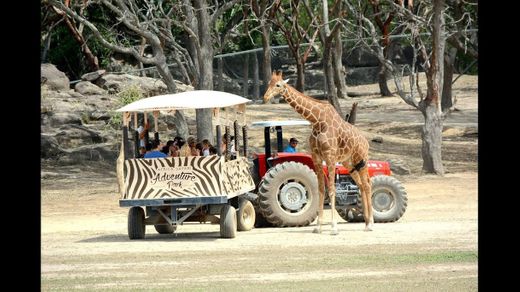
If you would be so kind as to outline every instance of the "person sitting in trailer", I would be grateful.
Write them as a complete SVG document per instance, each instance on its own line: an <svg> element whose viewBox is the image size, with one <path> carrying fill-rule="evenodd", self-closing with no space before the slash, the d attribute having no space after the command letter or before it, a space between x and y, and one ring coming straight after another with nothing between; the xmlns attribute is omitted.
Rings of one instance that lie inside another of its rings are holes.
<svg viewBox="0 0 520 292"><path fill-rule="evenodd" d="M184 157L191 156L199 156L198 150L195 148L196 144L195 138L190 136L189 138L188 136L187 143L183 146L181 147L180 152L180 156Z"/></svg>
<svg viewBox="0 0 520 292"><path fill-rule="evenodd" d="M185 139L179 136L176 136L173 141L175 142L173 144L170 148L169 156L172 157L180 157L180 150L185 144Z"/></svg>
<svg viewBox="0 0 520 292"><path fill-rule="evenodd" d="M162 146L161 152L165 153L168 156L169 155L171 150L169 149L174 146L174 140L168 140L165 146L163 148Z"/></svg>
<svg viewBox="0 0 520 292"><path fill-rule="evenodd" d="M234 139L234 136L230 136L230 142L228 143L228 137L226 137L230 135L223 134L221 148L222 155L226 155L225 154L229 143L230 147L230 156L232 157L236 155Z"/></svg>
<svg viewBox="0 0 520 292"><path fill-rule="evenodd" d="M214 146L210 146L209 149L209 155L217 155L218 151L217 153L217 148Z"/></svg>
<svg viewBox="0 0 520 292"><path fill-rule="evenodd" d="M206 156L210 155L210 147L212 147L212 146L208 139L204 139L202 142L202 152L201 150L202 156Z"/></svg>
<svg viewBox="0 0 520 292"><path fill-rule="evenodd" d="M150 125L147 121L144 126L144 128L141 124L137 129L137 130L139 134L140 143L140 147L142 147L146 148L146 145L145 145L147 141L148 133L150 126Z"/></svg>
<svg viewBox="0 0 520 292"><path fill-rule="evenodd" d="M160 141L158 140L152 140L151 143L151 151L147 152L144 156L144 158L163 158L167 157L167 155L160 151L159 146L160 148Z"/></svg>

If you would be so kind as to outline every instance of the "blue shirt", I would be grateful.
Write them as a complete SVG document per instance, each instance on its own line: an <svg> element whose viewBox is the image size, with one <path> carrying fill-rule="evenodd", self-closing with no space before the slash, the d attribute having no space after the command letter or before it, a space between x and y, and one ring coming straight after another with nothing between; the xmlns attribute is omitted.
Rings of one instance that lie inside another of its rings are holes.
<svg viewBox="0 0 520 292"><path fill-rule="evenodd" d="M163 158L167 157L167 155L160 151L155 150L157 151L152 151L145 153L144 158Z"/></svg>
<svg viewBox="0 0 520 292"><path fill-rule="evenodd" d="M290 145L288 145L284 150L284 152L292 153L296 153L297 151L295 148Z"/></svg>

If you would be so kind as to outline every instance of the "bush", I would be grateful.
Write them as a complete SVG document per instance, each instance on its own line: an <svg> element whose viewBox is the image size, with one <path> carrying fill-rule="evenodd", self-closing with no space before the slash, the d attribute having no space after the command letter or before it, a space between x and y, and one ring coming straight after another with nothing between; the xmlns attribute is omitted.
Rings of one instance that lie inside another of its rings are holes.
<svg viewBox="0 0 520 292"><path fill-rule="evenodd" d="M118 93L116 94L119 100L117 108L127 105L144 97L144 93L138 85L129 85ZM120 128L122 124L122 113L120 112L113 111L110 118L109 123L110 126L116 129Z"/></svg>

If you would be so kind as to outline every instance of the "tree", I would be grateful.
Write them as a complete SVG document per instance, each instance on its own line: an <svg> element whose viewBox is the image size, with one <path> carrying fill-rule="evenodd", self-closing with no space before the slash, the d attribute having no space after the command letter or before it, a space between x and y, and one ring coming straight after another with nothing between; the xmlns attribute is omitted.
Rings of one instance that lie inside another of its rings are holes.
<svg viewBox="0 0 520 292"><path fill-rule="evenodd" d="M206 0L183 0L182 18L174 22L184 29L188 35L188 42L189 44L191 57L197 64L192 73L195 77L193 79L195 88L200 89L213 90L213 61L214 55L213 40L217 21L222 14L232 8L239 0L228 1L223 3L219 2L215 2L213 6L209 6ZM213 140L212 109L196 109L197 131L197 137L200 142L204 139Z"/></svg>
<svg viewBox="0 0 520 292"><path fill-rule="evenodd" d="M446 25L447 35L447 47L444 59L444 80L442 93L441 106L443 111L449 110L453 105L452 88L456 57L461 54L467 55L476 60L478 59L477 40L475 32L473 38L468 37L467 30L475 28L477 11L478 7L476 1L449 0L446 2L447 6L446 16L448 20ZM466 72L460 72L461 74Z"/></svg>
<svg viewBox="0 0 520 292"><path fill-rule="evenodd" d="M402 77L402 71L390 60L386 59L379 41L380 37L372 21L362 11L359 1L356 6L348 1L346 1L349 10L353 12L358 20L358 41L375 54L381 63L385 64L386 68L393 76L400 97L408 104L419 110L423 115L425 122L422 128L422 144L423 172L444 175L441 152L443 122L448 111L442 111L440 101L442 94L443 84L445 36L444 31L445 23L444 9L445 5L444 0L434 0L432 5L421 1L421 7L416 7L414 13L411 1L406 1L407 6L402 3L391 3L391 7L399 18L399 25L404 25L410 34L410 42L414 50L413 59L410 70L410 91L406 93ZM425 96L418 85L418 71L414 64L419 54L425 61L422 65L425 71L427 88ZM429 31L431 35L426 38L432 43L428 45L421 37L421 31Z"/></svg>
<svg viewBox="0 0 520 292"><path fill-rule="evenodd" d="M384 18L383 16L384 12L382 9L381 4L379 0L371 0L370 3L373 9L375 21L382 35L381 44L383 47L383 52L385 59L388 59L388 55L390 44L390 26L394 17L394 11L390 11ZM381 96L392 96L392 94L388 87L387 83L386 74L386 66L382 63L380 63L380 70L378 74L378 80Z"/></svg>
<svg viewBox="0 0 520 292"><path fill-rule="evenodd" d="M316 27L315 21L316 17L312 18L304 12L306 11L300 6L300 0L292 0L286 3L288 4L277 8L279 9L272 21L277 28L282 32L284 36L290 51L295 60L297 69L297 78L295 87L299 92L304 92L304 84L305 80L304 76L305 72L305 64L307 60L315 39L319 31ZM309 42L309 44L306 49L303 49L302 43Z"/></svg>
<svg viewBox="0 0 520 292"><path fill-rule="evenodd" d="M162 79L171 93L175 93L177 90L174 79L168 67L166 55L161 37L160 31L162 22L157 21L160 17L156 15L165 16L162 9L153 11L154 13L146 14L132 1L128 2L103 0L90 4L93 5L102 5L102 8L107 9L116 16L114 25L120 25L126 31L124 41L117 42L116 38L109 40L101 34L96 25L77 13L60 1L56 0L48 0L55 8L62 11L87 27L100 42L104 46L116 52L130 55L144 64L155 65ZM180 111L176 111L174 120L177 130L178 135L185 137L188 135L188 129L184 114ZM152 48L152 57L143 56L132 43L134 43L135 36L145 39L147 44Z"/></svg>
<svg viewBox="0 0 520 292"><path fill-rule="evenodd" d="M327 98L341 116L344 116L338 100L338 96L342 97L346 97L346 86L337 84L345 80L345 72L341 64L341 49L342 43L339 34L342 27L341 17L344 13L343 6L343 1L339 0L334 0L331 14L334 18L329 21L329 17L328 0L323 0L321 6L311 6L308 0L303 0L304 5L310 17L317 20L319 24L319 35L323 50L322 58L325 80L325 84L327 91ZM322 16L315 16L317 11Z"/></svg>
<svg viewBox="0 0 520 292"><path fill-rule="evenodd" d="M251 10L259 23L260 23L260 27L262 39L263 55L263 70L262 77L264 86L267 87L267 85L271 79L272 72L271 67L271 24L270 20L273 19L276 12L281 4L281 0L250 0L249 3Z"/></svg>
<svg viewBox="0 0 520 292"><path fill-rule="evenodd" d="M213 6L208 5L206 0L183 0L178 2L146 0L102 0L87 2L91 5L96 5L100 9L106 9L115 16L113 20L113 26L119 29L117 38L113 40L108 40L100 33L95 24L57 0L45 0L50 3L90 29L103 45L114 51L130 55L143 64L154 65L171 93L176 93L176 87L173 75L168 66L168 57L175 62L176 69L183 77L184 82L192 85L197 89L213 90L213 63L214 53L212 40L216 31L216 22L223 14L241 0L235 0L224 2L215 2ZM197 136L199 140L207 139L212 140L213 136L212 114L210 109L201 109L196 111L197 129ZM183 137L188 136L188 129L182 110L177 110L174 119L178 134ZM152 57L142 56L143 41L151 50ZM186 36L184 42L179 37Z"/></svg>

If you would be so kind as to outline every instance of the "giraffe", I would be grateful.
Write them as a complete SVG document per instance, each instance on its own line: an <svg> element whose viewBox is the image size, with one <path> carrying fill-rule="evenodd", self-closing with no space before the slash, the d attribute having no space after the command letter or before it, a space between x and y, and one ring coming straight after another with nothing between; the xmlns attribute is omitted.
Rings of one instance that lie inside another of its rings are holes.
<svg viewBox="0 0 520 292"><path fill-rule="evenodd" d="M270 83L264 95L264 103L268 102L272 97L279 95L304 118L312 124L312 130L309 140L315 172L318 178L319 194L319 209L317 226L312 232L320 234L322 230L323 216L325 177L322 167L322 161L326 164L328 171L327 187L331 204L332 219L331 224L331 235L338 235L337 222L335 216L335 197L336 193L334 180L336 161L350 170L350 174L359 188L363 205L363 213L365 221L365 231L371 231L374 223L372 211L371 192L371 185L367 166L369 145L367 140L356 127L343 120L335 109L329 102L317 100L303 94L287 84L288 80L282 80L282 71L273 71Z"/></svg>

